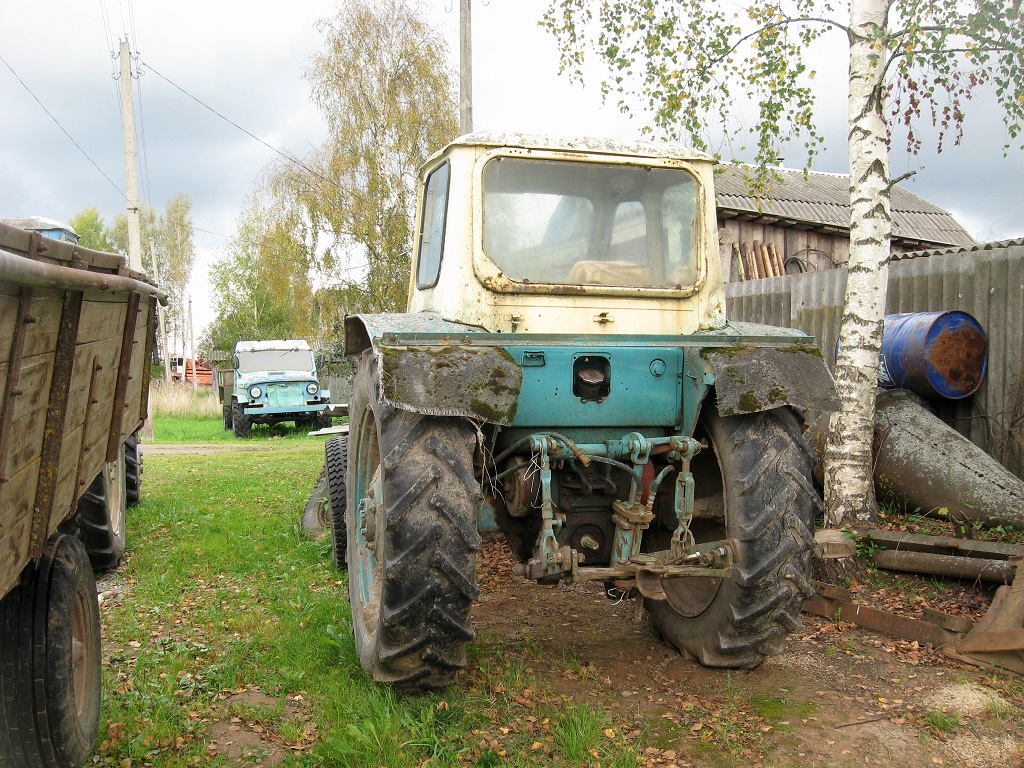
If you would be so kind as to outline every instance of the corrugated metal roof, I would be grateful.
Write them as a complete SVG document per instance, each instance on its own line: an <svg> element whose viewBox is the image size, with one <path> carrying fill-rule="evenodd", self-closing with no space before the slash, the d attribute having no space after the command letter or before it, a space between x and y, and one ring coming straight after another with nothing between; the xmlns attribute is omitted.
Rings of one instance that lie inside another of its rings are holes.
<svg viewBox="0 0 1024 768"><path fill-rule="evenodd" d="M766 199L758 202L746 187L745 178L751 171L746 166L724 165L715 178L717 205L720 210L740 212L826 227L849 228L849 176L841 174L811 172L805 176L802 170L777 169L783 180L773 184ZM894 238L939 245L974 246L975 241L949 212L897 185L892 191L891 202Z"/></svg>
<svg viewBox="0 0 1024 768"><path fill-rule="evenodd" d="M902 253L903 254L893 254L893 259L908 259L949 254L964 254L970 252L995 250L1007 248L1024 246L1024 237L1007 240L977 243L968 246L948 247Z"/></svg>

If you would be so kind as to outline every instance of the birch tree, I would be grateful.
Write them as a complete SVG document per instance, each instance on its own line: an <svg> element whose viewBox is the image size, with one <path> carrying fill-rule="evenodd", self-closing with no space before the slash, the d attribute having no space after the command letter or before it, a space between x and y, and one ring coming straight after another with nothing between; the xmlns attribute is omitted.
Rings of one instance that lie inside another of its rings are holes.
<svg viewBox="0 0 1024 768"><path fill-rule="evenodd" d="M326 42L324 50L313 57L307 76L313 101L327 119L328 139L303 160L278 167L272 187L277 195L293 194L309 218L313 235L323 238L315 244L321 278L327 285L324 299L335 303L339 313L401 311L406 303L418 169L424 160L457 135L458 113L454 74L447 65L448 49L443 37L405 0L345 0L335 16L318 23Z"/></svg>
<svg viewBox="0 0 1024 768"><path fill-rule="evenodd" d="M755 191L770 195L770 166L776 164L787 142L802 142L808 169L823 140L815 125L814 70L806 58L809 47L826 34L849 53L848 85L851 237L846 300L836 378L843 409L833 416L826 446L825 490L828 525L862 525L876 519L870 456L877 372L885 304L891 228L889 158L891 129L898 125L907 134L907 151L915 154L922 148L921 125L938 127L938 146L961 139L966 103L977 86L991 87L1002 110L1009 145L1018 145L1024 116L1024 31L1020 0L848 0L776 0L753 3L744 8L699 0L552 0L543 21L560 42L563 71L578 79L584 78L587 56L594 56L609 74L600 84L605 97L616 95L620 109L630 112L637 103L651 114L650 131L709 150L713 131L723 137L725 147L737 146L746 133L740 108L744 99L753 103L757 114L752 131L756 169L750 184Z"/></svg>

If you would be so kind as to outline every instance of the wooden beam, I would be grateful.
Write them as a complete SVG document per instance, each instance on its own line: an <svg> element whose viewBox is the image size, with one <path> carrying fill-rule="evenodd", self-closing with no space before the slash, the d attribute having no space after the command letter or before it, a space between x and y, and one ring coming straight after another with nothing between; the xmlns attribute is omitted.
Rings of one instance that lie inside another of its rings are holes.
<svg viewBox="0 0 1024 768"><path fill-rule="evenodd" d="M69 292L64 293L63 304L54 357L49 396L35 500L35 511L30 539L30 556L34 558L41 556L48 534L59 479L60 459L64 443L67 409L74 365L74 355L83 297L82 292Z"/></svg>

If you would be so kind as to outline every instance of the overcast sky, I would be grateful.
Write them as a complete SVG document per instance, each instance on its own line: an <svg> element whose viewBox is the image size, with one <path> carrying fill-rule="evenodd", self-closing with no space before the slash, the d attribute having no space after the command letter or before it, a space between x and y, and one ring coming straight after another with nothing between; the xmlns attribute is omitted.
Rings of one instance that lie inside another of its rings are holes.
<svg viewBox="0 0 1024 768"><path fill-rule="evenodd" d="M209 320L206 269L233 233L245 198L262 168L275 157L272 151L168 84L158 73L273 147L301 155L324 139L323 119L310 104L303 72L323 41L313 24L335 12L337 0L303 0L285 5L265 0L178 0L174 3L138 0L56 0L6 6L0 32L0 55L25 84L0 62L0 218L36 215L62 220L91 205L99 208L108 226L124 208L124 161L118 90L112 53L126 32L146 71L136 89L141 198L159 211L179 191L191 195L198 257L192 296L197 330ZM473 0L475 129L639 138L642 122L624 117L613 104L602 105L597 87L584 88L557 75L556 41L537 26L547 0ZM899 146L892 153L892 175L918 171L903 186L948 210L980 241L1024 236L1024 152L1002 157L1006 134L991 96L981 93L969 108L963 145L909 159ZM833 101L822 101L819 119L830 140L814 169L846 173L845 60L824 58L818 76ZM424 13L449 39L452 69L458 68L458 0L425 0ZM785 165L799 168L804 159L794 152Z"/></svg>

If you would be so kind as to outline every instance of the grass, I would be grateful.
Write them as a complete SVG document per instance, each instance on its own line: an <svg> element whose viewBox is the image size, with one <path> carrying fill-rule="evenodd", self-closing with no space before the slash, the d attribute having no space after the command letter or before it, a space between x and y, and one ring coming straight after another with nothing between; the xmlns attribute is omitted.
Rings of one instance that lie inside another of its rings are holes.
<svg viewBox="0 0 1024 768"><path fill-rule="evenodd" d="M351 637L346 576L330 568L329 544L309 541L298 530L301 511L322 462L322 440L282 440L250 452L218 454L216 463L201 455L151 455L146 458L142 503L131 514L128 525L128 557L112 583L102 585L105 642L104 697L101 731L91 765L172 767L257 765L275 748L286 766L338 765L395 768L462 764L504 766L638 766L640 745L625 737L601 705L563 700L494 637L480 638L470 646L470 665L457 686L429 695L407 696L371 682L361 670ZM230 745L232 730L256 740L245 747Z"/></svg>

